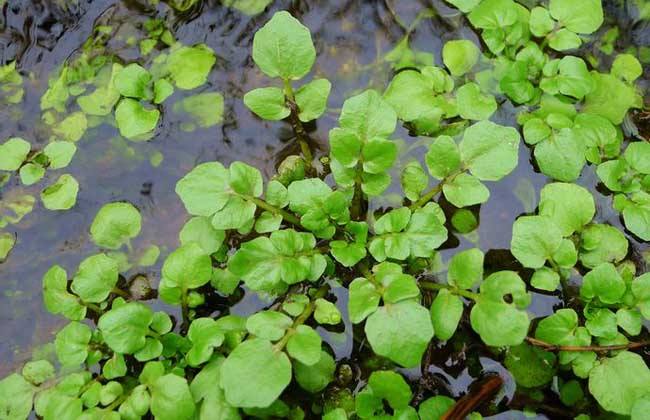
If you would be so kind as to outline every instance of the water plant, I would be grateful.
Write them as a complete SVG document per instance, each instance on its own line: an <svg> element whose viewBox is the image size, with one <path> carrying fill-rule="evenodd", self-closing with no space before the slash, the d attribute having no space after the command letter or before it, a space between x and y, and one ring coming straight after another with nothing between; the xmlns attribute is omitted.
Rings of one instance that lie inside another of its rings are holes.
<svg viewBox="0 0 650 420"><path fill-rule="evenodd" d="M42 418L131 419L152 416L158 419L321 418L328 419L438 419L478 409L427 389L415 393L401 368L425 370L439 344L470 336L500 359L520 387L533 395L554 381L553 393L581 419L596 412L594 400L606 413L646 419L650 402L650 370L640 350L650 345L644 325L650 318L650 275L630 255L630 244L621 230L600 218L590 189L574 183L591 164L629 231L645 242L650 238L650 145L629 139L621 128L629 109L643 106L635 81L643 70L634 55L618 54L607 73L600 73L581 58L556 52L574 50L603 23L600 0L555 0L531 10L512 0L450 0L479 32L488 50L485 54L470 40L449 40L443 47L440 67L408 47L410 28L386 59L397 72L383 92L368 88L344 100L325 155L316 156L305 125L325 114L332 85L326 78L315 78L297 88L292 84L311 73L317 53L309 30L288 12L280 10L254 34L252 57L259 70L281 86L258 87L242 95L243 104L261 119L288 122L300 153L287 157L269 180L257 168L243 162L200 162L177 182L175 190L190 217L179 232L179 246L164 257L157 294L171 311L155 310L137 294L135 280L121 276L131 265L152 265L162 251L155 245L142 250L132 245L142 230L142 215L134 205L121 201L104 204L87 229L99 251L81 261L71 278L63 267L54 264L43 277L43 299L47 310L69 321L55 336L59 371L48 360L34 360L0 382L0 414L10 419L26 418L33 412ZM113 115L121 135L135 141L147 140L161 116L156 108L177 90L192 90L204 84L217 58L206 45L186 46L171 42L159 24L150 23L151 40L171 44L147 69L137 64L101 63L102 81L91 94L71 93L70 66L63 68L40 103L52 118L56 139L35 155L27 141L13 137L0 146L0 170L19 171L23 184L37 183L45 170L65 167L75 154L74 142L83 136L85 115ZM489 183L501 181L516 169L522 149L520 130L539 170L551 180L540 191L538 204L513 221L508 264L496 264L476 245L443 258L453 232L468 233L477 228L476 208L490 200ZM220 123L224 97L213 92L187 97L173 107L196 110L190 129ZM333 331L345 331L357 344L365 369L353 390L350 365L337 359L326 338ZM66 173L40 193L45 207L63 211L74 205L79 185ZM263 299L264 306L246 316L213 305L217 298L232 304L243 289ZM547 315L531 319L531 291L562 295L565 305ZM398 120L427 147L420 159L402 160L403 142L394 138ZM515 129L494 117L505 98L521 106ZM391 188L401 188L403 196L390 208L371 205ZM82 110L59 119L71 94ZM15 238L1 235L0 257L5 258ZM169 1L179 12L191 9L195 1ZM289 389L311 396L304 405L287 394Z"/></svg>

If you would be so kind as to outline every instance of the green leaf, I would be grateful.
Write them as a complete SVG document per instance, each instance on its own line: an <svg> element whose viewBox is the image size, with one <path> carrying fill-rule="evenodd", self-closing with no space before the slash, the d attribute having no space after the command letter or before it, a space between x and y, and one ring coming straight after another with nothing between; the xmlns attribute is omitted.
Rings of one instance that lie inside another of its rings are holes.
<svg viewBox="0 0 650 420"><path fill-rule="evenodd" d="M63 141L52 141L43 150L43 152L48 159L49 163L49 169L60 169L69 165L77 149L74 143Z"/></svg>
<svg viewBox="0 0 650 420"><path fill-rule="evenodd" d="M297 80L305 76L311 69L315 60L316 53L309 30L287 12L281 11L275 13L270 21L255 32L253 43L253 59L259 68L269 77L280 77L286 80Z"/></svg>
<svg viewBox="0 0 650 420"><path fill-rule="evenodd" d="M173 105L173 111L177 114L186 114L189 120L182 128L186 131L193 131L196 125L203 128L215 126L223 121L224 107L224 100L223 95L217 92L204 92L184 98Z"/></svg>
<svg viewBox="0 0 650 420"><path fill-rule="evenodd" d="M432 81L425 75L419 72L408 69L398 73L392 80L389 85L384 94L384 99L394 110L400 119L409 122L423 120L433 120L436 126L442 115L443 111L436 106L435 98L435 94ZM390 134L392 130L386 134Z"/></svg>
<svg viewBox="0 0 650 420"><path fill-rule="evenodd" d="M560 230L563 236L569 236L577 231L581 231L583 227L592 220L595 213L595 205L594 200L590 192L586 189L575 184L563 183L552 183L543 187L540 194L539 213L542 216L549 216Z"/></svg>
<svg viewBox="0 0 650 420"><path fill-rule="evenodd" d="M551 258L562 242L562 233L559 228L549 216L525 216L517 219L513 225L511 245L511 252L525 267L534 268L540 268L545 264L546 260Z"/></svg>
<svg viewBox="0 0 650 420"><path fill-rule="evenodd" d="M314 393L321 391L333 380L336 364L331 355L323 350L321 350L319 360L314 365L307 365L303 364L298 360L294 361L294 376L300 387L309 392Z"/></svg>
<svg viewBox="0 0 650 420"><path fill-rule="evenodd" d="M152 78L151 74L137 63L133 63L126 66L117 73L114 82L116 88L122 96L147 100L151 99L153 95L150 85Z"/></svg>
<svg viewBox="0 0 650 420"><path fill-rule="evenodd" d="M524 343L523 344L509 348L505 358L504 364L514 377L518 385L528 388L540 387L549 383L555 375L556 371L556 358L554 354Z"/></svg>
<svg viewBox="0 0 650 420"><path fill-rule="evenodd" d="M446 289L441 289L434 300L430 309L432 322L436 337L443 341L449 340L454 334L463 313L463 304L460 298Z"/></svg>
<svg viewBox="0 0 650 420"><path fill-rule="evenodd" d="M154 82L154 96L153 100L155 104L160 104L164 102L167 98L173 94L174 88L172 84L166 79L159 79Z"/></svg>
<svg viewBox="0 0 650 420"><path fill-rule="evenodd" d="M430 173L434 178L443 179L449 176L460 168L460 153L458 147L452 138L448 136L439 136L434 140L425 156L425 160Z"/></svg>
<svg viewBox="0 0 650 420"><path fill-rule="evenodd" d="M280 312L268 310L269 311L258 312L252 315L247 319L246 326L247 330L252 334L258 337L274 341L281 339L284 335L286 331L292 324L292 320L284 314Z"/></svg>
<svg viewBox="0 0 650 420"><path fill-rule="evenodd" d="M115 110L115 119L121 135L129 139L135 139L149 133L155 129L158 123L160 112L156 109L148 109L134 99L126 98L120 101Z"/></svg>
<svg viewBox="0 0 650 420"><path fill-rule="evenodd" d="M318 363L321 357L321 337L313 328L303 325L299 325L289 339L287 343L287 352L291 358L298 360L301 363L308 366Z"/></svg>
<svg viewBox="0 0 650 420"><path fill-rule="evenodd" d="M87 129L87 119L85 114L81 112L76 112L71 114L57 124L53 129L53 133L60 137L61 139L72 142L77 142L82 138Z"/></svg>
<svg viewBox="0 0 650 420"><path fill-rule="evenodd" d="M476 177L465 173L461 173L456 176L449 182L444 183L442 188L446 199L455 206L460 208L483 203L489 200L490 193L486 186Z"/></svg>
<svg viewBox="0 0 650 420"><path fill-rule="evenodd" d="M412 393L409 386L401 375L392 371L376 371L372 372L368 380L368 386L372 391L373 395L378 398L386 400L391 408L395 410L407 407L411 399Z"/></svg>
<svg viewBox="0 0 650 420"><path fill-rule="evenodd" d="M229 172L220 162L208 162L196 166L176 184L176 192L180 197L186 209L191 215L200 216L211 216L226 205L229 199L229 194L225 191L229 186Z"/></svg>
<svg viewBox="0 0 650 420"><path fill-rule="evenodd" d="M150 387L151 397L151 412L156 419L165 420L189 420L194 418L194 413L196 408L186 379L173 374L167 374L157 379Z"/></svg>
<svg viewBox="0 0 650 420"><path fill-rule="evenodd" d="M541 267L535 271L531 279L531 285L536 288L541 290L550 291L555 291L560 283L560 275L553 270L547 267Z"/></svg>
<svg viewBox="0 0 650 420"><path fill-rule="evenodd" d="M470 71L478 61L480 55L480 51L474 43L468 40L453 40L445 43L443 47L442 54L443 61L445 65L449 70L452 75L457 77L462 76Z"/></svg>
<svg viewBox="0 0 650 420"><path fill-rule="evenodd" d="M291 380L292 374L291 364L285 353L276 351L268 340L254 338L245 341L239 345L231 352L222 365L220 383L224 391L228 403L236 407L267 407L273 403L287 386ZM254 377L254 381L249 380Z"/></svg>
<svg viewBox="0 0 650 420"><path fill-rule="evenodd" d="M496 181L509 174L516 167L518 160L518 151L520 136L516 129L509 127L504 127L488 121L481 121L466 129L459 147L461 159L475 177L481 180Z"/></svg>
<svg viewBox="0 0 650 420"><path fill-rule="evenodd" d="M374 352L379 355L386 357L404 367L414 367L418 365L425 350L434 333L429 313L424 307L411 300L407 300L383 306L368 317L365 326L365 333Z"/></svg>
<svg viewBox="0 0 650 420"><path fill-rule="evenodd" d="M30 143L21 138L14 137L7 140L7 141L0 145L0 170L7 171L17 171L29 154L31 147Z"/></svg>
<svg viewBox="0 0 650 420"><path fill-rule="evenodd" d="M130 239L135 237L139 234L141 227L141 216L139 212L132 204L125 202L115 202L104 205L96 215L90 228L91 237L95 244L101 247L109 249L119 249L122 245L130 243Z"/></svg>
<svg viewBox="0 0 650 420"><path fill-rule="evenodd" d="M201 44L191 47L183 46L179 43L172 46L172 50L167 58L166 65L166 69L169 73L176 86L181 89L188 90L196 88L202 85L207 81L207 77L216 60L214 52L205 44Z"/></svg>
<svg viewBox="0 0 650 420"><path fill-rule="evenodd" d="M478 84L471 82L460 87L456 93L458 112L461 117L468 120L488 120L497 109L497 104L494 96L482 93Z"/></svg>
<svg viewBox="0 0 650 420"><path fill-rule="evenodd" d="M592 72L592 78L594 85L593 89L585 98L585 102L582 112L600 115L608 119L614 124L621 124L629 109L640 105L639 97L634 87L627 84L612 75ZM616 92L616 95L611 95L611 92Z"/></svg>
<svg viewBox="0 0 650 420"><path fill-rule="evenodd" d="M284 93L282 89L275 87L267 87L265 88L258 88L250 91L245 94L243 100L247 108L263 119L270 120L282 120L290 115L290 109L286 106Z"/></svg>
<svg viewBox="0 0 650 420"><path fill-rule="evenodd" d="M536 338L551 344L562 345L572 344L574 337L574 333L578 324L578 314L572 309L559 309L553 314L541 320L538 325L535 334Z"/></svg>
<svg viewBox="0 0 650 420"><path fill-rule="evenodd" d="M603 12L600 0L550 0L549 5L550 14L565 27L571 31L583 34L590 34L596 31L603 22Z"/></svg>
<svg viewBox="0 0 650 420"><path fill-rule="evenodd" d="M366 317L375 312L378 306L381 295L375 286L368 280L364 278L356 278L349 284L348 314L351 322L355 324L362 322Z"/></svg>
<svg viewBox="0 0 650 420"><path fill-rule="evenodd" d="M112 289L116 286L118 279L118 269L116 261L104 254L97 254L84 259L80 264L77 272L72 281L71 290L81 298L85 302L100 303L107 299Z"/></svg>
<svg viewBox="0 0 650 420"><path fill-rule="evenodd" d="M153 311L147 306L138 302L130 302L112 309L105 313L100 317L97 325L103 336L105 343L113 350L119 353L128 354L132 354L143 348L146 343L146 336L149 330L149 326L153 319Z"/></svg>
<svg viewBox="0 0 650 420"><path fill-rule="evenodd" d="M55 346L57 357L62 365L78 365L84 362L88 355L88 347L92 334L91 329L86 325L76 321L72 321L56 334L55 342Z"/></svg>
<svg viewBox="0 0 650 420"><path fill-rule="evenodd" d="M637 311L632 310L624 308L619 308L616 313L616 317L617 325L623 329L627 333L633 336L640 334L642 327L642 318L641 314Z"/></svg>
<svg viewBox="0 0 650 420"><path fill-rule="evenodd" d="M42 179L45 174L45 169L39 164L30 162L22 166L19 171L20 177L22 184L27 186L32 185Z"/></svg>
<svg viewBox="0 0 650 420"><path fill-rule="evenodd" d="M16 235L12 234L8 232L0 232L0 262L4 261L7 257L13 248L16 242Z"/></svg>
<svg viewBox="0 0 650 420"><path fill-rule="evenodd" d="M86 308L79 302L77 297L71 294L67 290L67 274L65 270L56 264L50 268L45 274L43 278L43 297L45 306L48 311L54 314L61 314L71 320L80 320L84 318L86 313Z"/></svg>
<svg viewBox="0 0 650 420"><path fill-rule="evenodd" d="M273 291L277 288L307 280L315 281L319 278L326 268L325 258L315 250L316 242L314 236L308 233L298 232L291 229L287 229L271 233L270 237L259 237L242 244L240 248L229 260L228 267L233 274L240 276L251 289L259 291Z"/></svg>
<svg viewBox="0 0 650 420"><path fill-rule="evenodd" d="M553 33L549 36L549 46L553 49L557 51L565 51L577 49L581 46L582 42L581 38L573 32L565 28L562 28L557 31Z"/></svg>
<svg viewBox="0 0 650 420"><path fill-rule="evenodd" d="M197 288L209 282L212 274L212 269L211 260L208 254L195 242L190 242L174 250L166 259L162 268L162 283L168 288L176 288L184 291Z"/></svg>
<svg viewBox="0 0 650 420"><path fill-rule="evenodd" d="M589 390L594 397L605 410L624 415L630 415L634 402L646 394L650 385L650 371L640 355L628 351L624 351L611 358L605 358L595 367L591 371L589 375Z"/></svg>
<svg viewBox="0 0 650 420"><path fill-rule="evenodd" d="M34 394L32 386L19 374L14 373L0 380L0 396L0 412L8 419L27 419L31 413Z"/></svg>
<svg viewBox="0 0 650 420"><path fill-rule="evenodd" d="M510 64L500 80L499 85L500 90L516 103L526 103L536 98L539 92L535 87L528 79L528 73L529 69L527 64L521 60Z"/></svg>
<svg viewBox="0 0 650 420"><path fill-rule="evenodd" d="M450 285L458 287L462 289L471 289L483 279L483 272L484 254L479 248L473 248L456 253L450 260L447 276L447 281Z"/></svg>
<svg viewBox="0 0 650 420"><path fill-rule="evenodd" d="M105 116L111 113L114 106L120 98L120 94L115 86L115 79L124 67L118 63L112 63L110 78L103 84L97 87L92 93L78 97L77 102L80 108L85 114L95 116Z"/></svg>
<svg viewBox="0 0 650 420"><path fill-rule="evenodd" d="M562 129L547 141L539 143L535 148L534 155L542 173L554 179L567 182L571 182L578 178L585 163L585 148L581 141L575 137L570 129Z"/></svg>
<svg viewBox="0 0 650 420"><path fill-rule="evenodd" d="M414 160L405 165L401 173L401 177L400 179L402 188L406 197L412 201L416 201L429 185L429 180L427 175L419 162Z"/></svg>
<svg viewBox="0 0 650 420"><path fill-rule="evenodd" d="M377 138L367 141L362 150L363 167L364 173L377 174L381 174L387 172L393 164L397 155L397 145L392 141Z"/></svg>
<svg viewBox="0 0 650 420"><path fill-rule="evenodd" d="M480 336L483 342L490 346L514 346L522 343L528 332L529 320L526 312L516 308L526 306L530 301L530 297L526 292L525 284L515 272L507 271L501 271L492 274L482 282L480 289L481 293L470 313L470 319L472 327ZM505 295L510 295L514 303L506 303L503 299Z"/></svg>
<svg viewBox="0 0 650 420"><path fill-rule="evenodd" d="M49 361L45 360L38 360L26 363L22 370L23 377L35 385L39 385L48 380L54 378L55 374L55 369Z"/></svg>
<svg viewBox="0 0 650 420"><path fill-rule="evenodd" d="M637 193L631 197L632 199L632 204L625 207L622 212L626 228L643 240L646 241L650 240L650 196L645 193Z"/></svg>
<svg viewBox="0 0 650 420"><path fill-rule="evenodd" d="M584 276L582 286L580 290L580 294L582 298L589 301L597 297L602 303L609 304L615 304L620 302L626 290L626 286L623 280L613 264L609 263L604 263L599 265Z"/></svg>
<svg viewBox="0 0 650 420"><path fill-rule="evenodd" d="M537 37L543 37L553 30L555 23L551 17L549 12L546 8L537 6L532 9L531 8L529 24L531 33Z"/></svg>
<svg viewBox="0 0 650 420"><path fill-rule="evenodd" d="M299 110L298 118L303 122L308 122L319 118L325 111L327 107L327 103L331 88L331 83L326 79L315 79L310 82L300 87L295 93L295 100Z"/></svg>
<svg viewBox="0 0 650 420"><path fill-rule="evenodd" d="M212 355L215 348L220 346L224 340L224 335L214 320L210 318L195 318L192 322L187 333L187 337L192 344L191 348L187 354L187 360L190 366L198 366L208 361Z"/></svg>
<svg viewBox="0 0 650 420"><path fill-rule="evenodd" d="M468 17L472 25L478 28L485 29L500 29L514 24L517 19L517 11L515 4L512 0L484 0L471 10Z"/></svg>
<svg viewBox="0 0 650 420"><path fill-rule="evenodd" d="M608 262L619 262L627 255L628 249L628 242L624 234L619 230L612 226L603 224L590 224L582 231L581 241L580 260L583 265L589 268L594 268L601 263Z"/></svg>
<svg viewBox="0 0 650 420"><path fill-rule="evenodd" d="M225 239L226 233L222 230L218 230L213 227L209 218L205 217L193 217L185 223L179 234L179 238L181 245L185 245L191 242L196 242L203 250L208 255L218 251Z"/></svg>
<svg viewBox="0 0 650 420"><path fill-rule="evenodd" d="M340 323L342 318L340 312L336 306L332 303L322 298L318 298L315 302L314 318L319 324L323 324L336 325Z"/></svg>
<svg viewBox="0 0 650 420"><path fill-rule="evenodd" d="M226 6L234 8L249 16L256 15L264 11L264 10L273 0L222 0L222 4Z"/></svg>
<svg viewBox="0 0 650 420"><path fill-rule="evenodd" d="M117 378L122 377L126 375L127 369L126 363L123 355L118 353L114 353L112 357L108 359L102 368L102 375L107 379L113 379Z"/></svg>
<svg viewBox="0 0 650 420"><path fill-rule="evenodd" d="M454 405L455 401L451 398L446 396L440 395L436 395L438 396L431 397L426 400L422 402L418 408L418 412L421 419L436 419L438 420Z"/></svg>
<svg viewBox="0 0 650 420"><path fill-rule="evenodd" d="M76 179L72 175L64 174L58 178L56 182L42 190L40 196L44 206L50 210L67 210L71 208L75 205L79 189L79 185Z"/></svg>
<svg viewBox="0 0 650 420"><path fill-rule="evenodd" d="M348 243L344 241L332 241L329 243L331 255L341 264L346 267L352 267L366 256L366 251L365 244L361 243Z"/></svg>
<svg viewBox="0 0 650 420"><path fill-rule="evenodd" d="M612 64L611 70L611 74L629 83L632 83L643 74L643 69L638 59L634 55L628 54L618 54Z"/></svg>
<svg viewBox="0 0 650 420"><path fill-rule="evenodd" d="M559 74L552 77L542 79L540 86L543 91L552 94L556 94L560 93L566 95L571 96L577 99L582 99L593 90L594 83L585 63L582 59L572 56L566 56L559 60L557 67Z"/></svg>
<svg viewBox="0 0 650 420"><path fill-rule="evenodd" d="M362 93L347 99L343 105L339 119L340 126L356 133L360 138L364 142L369 139L376 137L384 138L392 134L395 129L397 116L390 104L386 101L374 90L367 90Z"/></svg>

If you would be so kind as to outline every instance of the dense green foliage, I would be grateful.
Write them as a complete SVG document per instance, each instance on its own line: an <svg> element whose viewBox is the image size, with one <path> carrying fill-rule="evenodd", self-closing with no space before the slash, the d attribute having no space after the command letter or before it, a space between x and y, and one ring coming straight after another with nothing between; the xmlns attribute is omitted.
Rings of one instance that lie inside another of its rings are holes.
<svg viewBox="0 0 650 420"><path fill-rule="evenodd" d="M630 109L643 106L635 81L643 69L630 53L616 56L608 73L600 73L581 58L563 53L577 49L604 21L600 0L552 0L531 10L512 0L450 0L479 32L488 50L484 53L470 40L449 40L442 48L442 65L408 47L408 35L386 58L398 70L383 93L368 88L344 100L336 127L329 132L329 154L316 161L303 125L325 114L332 83L322 77L308 80L317 56L310 31L286 11L278 12L256 32L251 57L270 85L251 90L241 97L246 107L263 120L289 120L302 154L287 157L274 177L266 181L260 170L243 162L202 162L176 183L176 192L190 217L179 233L179 246L165 257L157 292L162 302L179 309L180 318L153 309L125 289L120 273L134 265L147 266L159 259L158 247L134 251L130 241L141 233L142 215L130 202L106 203L87 229L99 252L84 259L72 275L56 264L43 276L43 299L47 310L70 321L55 336L59 371L47 360L34 360L0 382L0 418L23 419L33 411L44 419L138 419L149 414L158 419L321 418L328 419L439 419L454 403L453 398L428 394L414 405L414 392L397 368L420 368L427 350L436 351L435 343L453 340L461 326L502 359L519 386L534 392L559 377L555 389L564 404L588 411L592 397L603 410L640 420L647 418L650 401L650 370L639 350L650 315L650 273L643 273L629 257L629 241L617 227L602 222L590 190L574 183L589 164L613 197L612 207L621 214L626 228L642 241L650 241L650 143L628 140L620 127ZM43 150L33 151L29 142L14 137L0 145L0 170L18 172L23 185L37 184L47 171L66 168L76 152L75 144L93 124L113 123L125 139L146 141L159 126L160 106L175 90L192 90L204 85L217 57L207 45L184 46L154 21L140 47L147 56L155 45L164 44L146 68L136 63L125 65L89 53L102 48L100 36L86 46L89 57L64 65L41 100L42 115L52 128L52 139ZM490 199L489 185L513 173L519 161L520 147L529 146L538 169L551 180L541 190L537 208L513 221L510 251L516 261L507 268L488 266L480 248L461 249L443 263L439 252L453 231L467 234L476 228L476 208ZM335 384L341 373L323 334L344 324L357 341L367 342L371 372L354 394ZM187 130L221 123L224 98L217 92L202 92L184 98L173 109L193 116ZM241 286L273 302L247 317L210 309L210 298L231 296ZM63 173L39 195L47 210L66 210L75 205L79 185L73 176ZM393 138L398 121L427 142L421 160L400 161L400 142ZM531 291L561 293L568 304L551 315L530 322ZM21 101L20 76L11 64L0 70L7 102ZM505 98L520 106L515 128L490 121ZM399 183L404 191L402 205L377 210L368 203ZM15 203L13 218L0 218L0 226L17 222L35 205L33 196ZM312 407L297 405L284 392L291 387L319 397ZM269 2L223 1L228 5L252 14L261 11ZM0 258L6 258L16 238L1 234ZM178 12L191 9L195 1L168 1ZM79 111L65 113L67 102L76 101Z"/></svg>

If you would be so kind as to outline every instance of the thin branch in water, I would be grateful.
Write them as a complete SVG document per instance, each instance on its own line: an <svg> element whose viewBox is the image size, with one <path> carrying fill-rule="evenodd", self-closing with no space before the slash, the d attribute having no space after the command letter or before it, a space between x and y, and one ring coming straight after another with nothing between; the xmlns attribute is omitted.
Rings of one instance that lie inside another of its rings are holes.
<svg viewBox="0 0 650 420"><path fill-rule="evenodd" d="M645 346L650 346L650 341L636 342L632 342L625 344L600 346L596 345L581 346L561 345L556 345L531 337L526 337L526 341L531 345L543 348L547 351L571 351L584 352L588 351L601 352L605 352L619 350L626 350L647 347Z"/></svg>
<svg viewBox="0 0 650 420"><path fill-rule="evenodd" d="M504 382L500 376L496 375L491 375L486 379L481 381L476 387L472 386L472 389L464 396L457 401L441 418L441 420L450 420L463 419L481 405L492 398L501 388Z"/></svg>

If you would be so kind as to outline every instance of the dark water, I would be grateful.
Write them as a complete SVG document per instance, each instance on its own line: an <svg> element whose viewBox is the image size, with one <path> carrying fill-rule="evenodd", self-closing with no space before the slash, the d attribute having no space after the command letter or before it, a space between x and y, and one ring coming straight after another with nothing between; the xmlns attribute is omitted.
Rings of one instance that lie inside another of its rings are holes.
<svg viewBox="0 0 650 420"><path fill-rule="evenodd" d="M162 18L178 40L186 44L205 43L215 51L218 59L206 85L200 91L221 92L225 98L224 124L190 133L181 130L182 117L171 113L173 103L184 95L177 93L161 107L163 116L155 135L148 143L133 143L120 138L115 128L105 125L87 131L67 172L75 176L81 185L77 203L70 211L54 212L44 209L38 200L33 212L6 230L17 234L17 243L6 262L0 264L0 378L31 358L32 351L51 341L62 322L44 311L41 295L41 276L52 264L60 264L71 273L82 259L98 250L88 236L88 229L98 209L107 202L127 199L139 208L144 219L141 234L132 242L136 250L155 243L163 251L157 264L149 269L130 270L125 277L144 273L156 286L162 259L178 245L177 234L188 216L174 190L175 182L199 162L218 160L226 164L238 159L250 163L270 177L284 156L297 151L290 141L293 133L287 123L257 120L240 101L245 92L269 82L253 65L250 53L254 31L278 10L288 9L310 28L319 54L312 75L331 79L333 88L329 103L330 110L309 129L321 155L326 153L328 130L337 125L338 112L345 98L369 87L383 91L391 77L390 67L380 59L404 34L395 17L409 24L423 8L434 8L436 17L423 20L411 36L411 47L433 53L436 63L441 63L440 51L445 41L459 38L480 39L457 13L441 1L276 1L261 15L249 17L209 0L188 14L176 14L165 5L147 6L146 0L60 0L8 0L0 17L0 64L15 60L25 82L25 99L21 106L0 108L0 140L19 135L32 143L32 148L44 146L48 140L47 127L41 122L40 97L47 88L48 77L70 57L74 57L99 22L119 28L106 48L126 63L139 60L139 51L124 40L150 17ZM501 251L509 248L512 224L517 216L535 208L539 190L548 180L533 169L530 150L521 144L518 169L499 183L490 183L491 199L480 208L480 226L476 233L448 241L449 249L442 252L444 261L457 250L478 245L488 253L488 263L501 268L514 262L511 256ZM469 384L485 371L504 371L485 349L478 346L460 347L467 328L461 328L458 339L433 352L431 372L448 395L458 396L466 392ZM632 42L648 46L650 37L645 21L632 26L631 5L611 3L606 10L612 24L620 24L625 29L617 48L623 49ZM587 166L579 182L593 191L598 203L597 221L621 226L618 216L611 208L610 198L595 191L596 178L592 168ZM322 332L340 359L355 358L350 326L343 332ZM23 187L16 176L2 188L0 200L21 192L37 195L41 188L57 178L56 172L34 186ZM536 316L545 316L561 303L557 296L536 294L530 310ZM244 314L269 303L248 294L233 310ZM504 103L495 118L499 123L514 125L515 108ZM405 150L419 142L400 127L394 136L403 140ZM423 146L410 148L408 155L400 158L403 164L423 154ZM390 194L371 205L375 208L395 204ZM159 152L165 157L160 167L153 167L149 158ZM648 248L630 237L632 247L639 255ZM334 290L341 307L345 309L346 291ZM507 401L513 396L514 384L510 380L503 394ZM419 372L405 372L417 383ZM390 190L399 194L398 184ZM518 418L515 413L502 418Z"/></svg>

